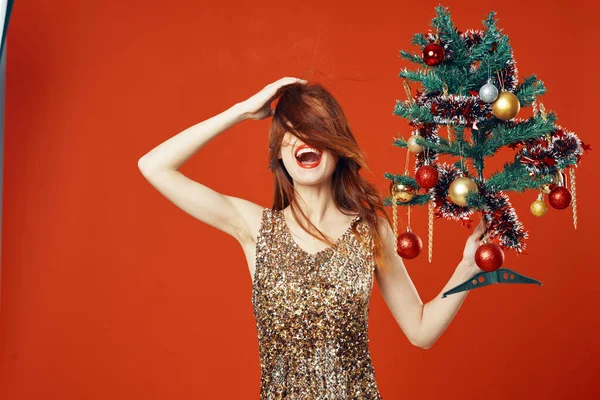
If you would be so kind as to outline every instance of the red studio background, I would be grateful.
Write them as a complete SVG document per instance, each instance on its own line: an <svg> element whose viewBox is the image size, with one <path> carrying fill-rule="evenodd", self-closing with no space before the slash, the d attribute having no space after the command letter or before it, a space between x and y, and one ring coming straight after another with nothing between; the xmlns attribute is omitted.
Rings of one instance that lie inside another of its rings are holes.
<svg viewBox="0 0 600 400"><path fill-rule="evenodd" d="M400 49L416 49L408 42L414 33L428 30L437 1L351 2L141 1L16 0L8 33L1 291L0 392L1 400L78 399L258 399L260 373L255 323L251 302L251 280L242 249L233 238L186 215L149 185L138 170L137 160L160 142L246 98L282 76L300 76L323 83L342 104L373 172L364 172L384 193L389 189L383 172L402 173L406 150L392 147L393 136L410 134L408 123L392 113L396 99L406 99L399 72L408 63L397 56ZM472 291L445 333L429 351L411 346L390 314L375 284L370 311L370 349L383 399L591 399L600 397L598 374L599 279L596 229L598 185L594 182L600 144L596 130L598 7L593 1L445 1L459 29L478 28L491 9L497 12L499 26L510 38L521 77L536 73L549 89L542 99L547 109L557 111L559 122L592 146L577 169L578 229L573 228L571 210L551 210L541 219L528 212L536 192L511 193L511 200L529 233L526 256L507 249L505 266L542 281L544 285L496 285ZM273 181L267 166L268 120L242 122L212 141L181 168L182 173L216 190L270 207ZM405 263L424 303L438 294L459 262L470 229L441 218L435 222L433 264L424 255ZM427 208L413 208L412 229L427 238ZM486 173L499 168L513 153L507 150L494 158Z"/></svg>

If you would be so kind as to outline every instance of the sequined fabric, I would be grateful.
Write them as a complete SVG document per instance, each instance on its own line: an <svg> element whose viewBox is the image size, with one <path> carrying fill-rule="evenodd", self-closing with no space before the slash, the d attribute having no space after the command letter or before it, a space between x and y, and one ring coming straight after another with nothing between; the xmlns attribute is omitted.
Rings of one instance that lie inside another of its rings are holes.
<svg viewBox="0 0 600 400"><path fill-rule="evenodd" d="M256 248L256 267L252 293L252 300L258 335L261 375L260 400L288 399L301 400L381 399L377 386L368 346L368 321L369 305L373 283L372 239L366 223L356 216L344 234L331 246L314 254L304 251L295 241L285 222L283 211L264 208ZM354 225L359 237L354 236Z"/></svg>

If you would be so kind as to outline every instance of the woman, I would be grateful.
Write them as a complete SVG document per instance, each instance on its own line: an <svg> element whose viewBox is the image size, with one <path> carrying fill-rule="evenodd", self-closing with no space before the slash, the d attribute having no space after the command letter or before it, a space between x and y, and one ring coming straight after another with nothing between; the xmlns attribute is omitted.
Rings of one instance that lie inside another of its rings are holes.
<svg viewBox="0 0 600 400"><path fill-rule="evenodd" d="M252 280L252 299L258 334L261 371L260 399L381 399L376 383L368 346L368 313L374 273L386 303L403 332L414 346L429 349L450 323L469 292L462 292L442 299L440 294L480 272L474 261L474 253L485 230L483 220L467 240L462 259L448 283L434 300L423 304L395 248L394 234L376 187L360 176L358 171L366 165L341 107L323 87L297 78L286 77L268 85L255 95L165 141L140 159L138 165L145 178L159 191L181 209L198 219L233 236L243 246ZM273 116L269 139L270 168L274 175L275 192L273 208L266 208L243 199L221 194L182 175L177 169L209 141L235 124L247 119L258 120ZM271 102L279 97L276 108L271 110Z"/></svg>

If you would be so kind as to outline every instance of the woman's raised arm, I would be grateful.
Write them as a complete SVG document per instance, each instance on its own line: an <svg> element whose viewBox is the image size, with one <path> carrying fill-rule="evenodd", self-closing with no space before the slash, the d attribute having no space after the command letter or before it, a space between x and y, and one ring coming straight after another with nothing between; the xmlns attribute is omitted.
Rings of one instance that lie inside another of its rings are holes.
<svg viewBox="0 0 600 400"><path fill-rule="evenodd" d="M263 207L249 201L236 197L224 195L183 175L178 169L194 154L212 139L232 126L246 119L263 119L273 115L269 104L277 97L279 89L283 86L298 82L306 82L296 78L286 77L265 86L262 90L246 100L235 104L225 111L186 129L165 141L141 157L138 162L138 168L149 183L168 199L185 212L199 220L235 237L241 244L253 239Z"/></svg>

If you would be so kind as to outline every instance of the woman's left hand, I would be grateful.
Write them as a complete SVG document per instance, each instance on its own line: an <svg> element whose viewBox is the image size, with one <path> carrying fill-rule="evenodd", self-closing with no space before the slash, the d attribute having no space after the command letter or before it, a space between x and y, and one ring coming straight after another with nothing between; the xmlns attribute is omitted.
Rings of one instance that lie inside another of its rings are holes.
<svg viewBox="0 0 600 400"><path fill-rule="evenodd" d="M468 237L466 243L463 253L463 261L468 265L474 269L480 271L475 262L474 256L477 249L481 243L484 238L484 232L486 237L487 235L486 231L487 225L483 217L480 222L474 230L472 234Z"/></svg>

